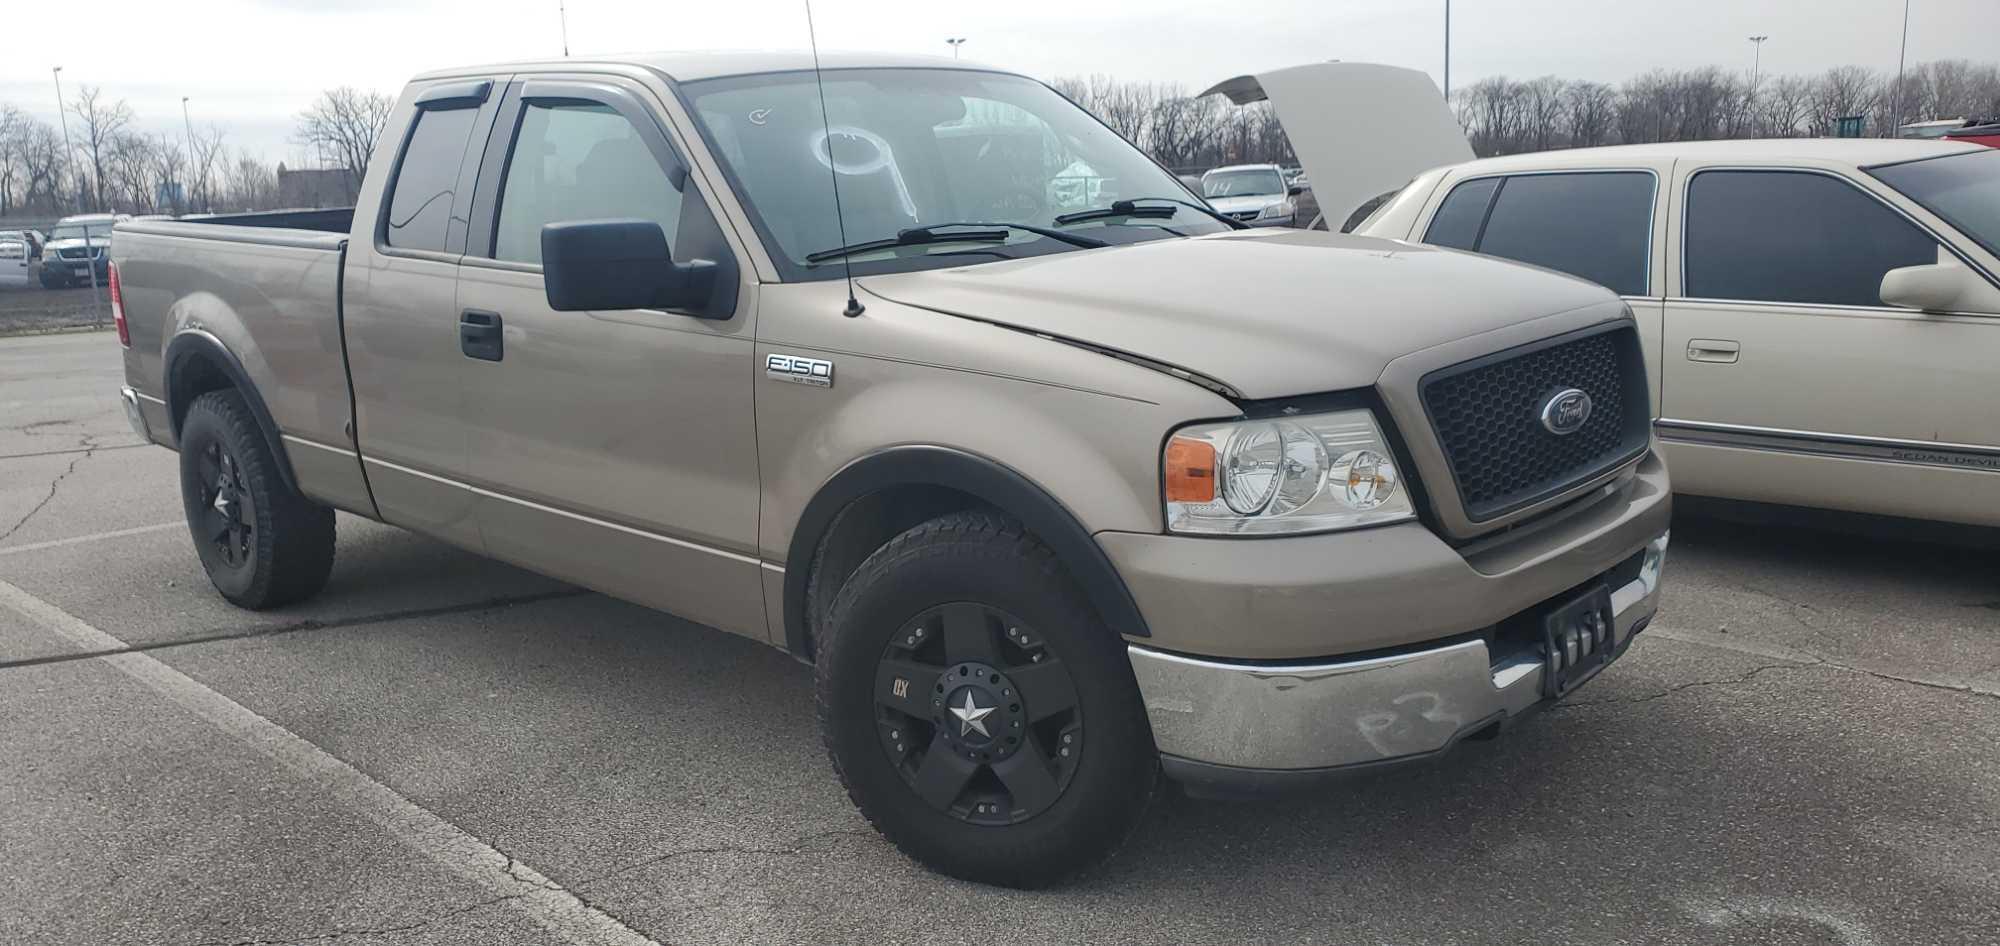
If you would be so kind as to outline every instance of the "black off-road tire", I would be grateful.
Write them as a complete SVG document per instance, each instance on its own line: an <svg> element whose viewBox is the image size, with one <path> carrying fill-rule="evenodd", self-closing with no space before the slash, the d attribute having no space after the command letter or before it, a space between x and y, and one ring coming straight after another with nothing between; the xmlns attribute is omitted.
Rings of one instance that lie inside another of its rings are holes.
<svg viewBox="0 0 2000 946"><path fill-rule="evenodd" d="M254 611L275 608L305 600L323 589L332 569L335 544L334 511L311 501L287 487L262 433L242 395L231 388L202 394L190 405L179 436L181 490L192 539L213 586L231 603Z"/></svg>
<svg viewBox="0 0 2000 946"><path fill-rule="evenodd" d="M1113 855L1140 822L1160 780L1157 752L1123 641L1105 626L1047 547L1011 518L989 512L960 512L914 526L873 553L844 584L829 612L816 660L818 714L824 743L849 796L876 829L908 856L938 872L967 880L1023 888L1061 883ZM980 769L955 797L957 808L928 801L918 791L922 767L963 725L945 713L935 728L905 735L903 705L885 710L876 691L895 691L896 668L915 665L920 654L904 646L924 638L922 627L938 628L930 662L941 663L942 677L913 680L909 689L923 705L939 699L953 709L963 661L942 658L951 630L938 615L986 614L998 640L991 695L1001 704L982 721L1025 736L1021 746L949 744L959 750L991 748L1006 760ZM1008 702L1048 691L1027 685L1031 673L1046 683L1048 670L1061 669L1074 684L1063 691L1073 707L1041 721ZM1060 780L1052 802L1024 803L1001 772L1019 773L1031 758ZM1017 627L1034 642L1024 650L1008 639ZM896 745L905 739L925 741L924 753Z"/></svg>

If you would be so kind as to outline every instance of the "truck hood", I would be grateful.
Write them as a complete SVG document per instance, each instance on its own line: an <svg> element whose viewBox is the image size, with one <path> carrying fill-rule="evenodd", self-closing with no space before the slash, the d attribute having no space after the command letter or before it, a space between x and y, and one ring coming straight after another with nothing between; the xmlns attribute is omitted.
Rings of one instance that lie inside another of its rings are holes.
<svg viewBox="0 0 2000 946"><path fill-rule="evenodd" d="M1448 104L1426 72L1372 63L1322 62L1227 79L1200 94L1222 94L1238 105L1268 100L1310 181L1317 204L1331 228L1338 229L1363 202L1402 187L1426 169L1472 160L1475 155Z"/></svg>
<svg viewBox="0 0 2000 946"><path fill-rule="evenodd" d="M1080 342L1195 372L1257 399L1372 386L1392 359L1496 328L1616 299L1605 288L1560 274L1479 256L1379 239L1305 230L1261 230L1080 251L952 269L865 277L858 281L868 292L891 301Z"/></svg>

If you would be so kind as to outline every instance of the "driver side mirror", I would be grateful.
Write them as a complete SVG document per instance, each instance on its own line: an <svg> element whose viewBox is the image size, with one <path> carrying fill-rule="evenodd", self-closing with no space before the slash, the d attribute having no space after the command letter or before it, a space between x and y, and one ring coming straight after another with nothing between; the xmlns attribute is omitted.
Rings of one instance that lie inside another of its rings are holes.
<svg viewBox="0 0 2000 946"><path fill-rule="evenodd" d="M1971 312L2000 315L2000 288L1995 287L1953 255L1939 247L1937 263L1891 269L1884 274L1879 291L1880 297L1885 304L1934 312Z"/></svg>
<svg viewBox="0 0 2000 946"><path fill-rule="evenodd" d="M556 311L675 309L702 318L728 318L727 313L716 316L704 314L716 286L718 266L710 261L674 262L662 227L656 222L640 220L597 220L546 224L541 231L544 284L548 304Z"/></svg>
<svg viewBox="0 0 2000 946"><path fill-rule="evenodd" d="M1287 189L1288 196L1300 196L1305 192L1306 187L1296 184L1290 184Z"/></svg>

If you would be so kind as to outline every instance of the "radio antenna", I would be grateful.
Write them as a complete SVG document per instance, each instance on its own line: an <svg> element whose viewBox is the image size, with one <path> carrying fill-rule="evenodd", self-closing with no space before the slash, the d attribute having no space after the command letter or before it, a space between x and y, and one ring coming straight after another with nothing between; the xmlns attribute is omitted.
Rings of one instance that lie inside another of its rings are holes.
<svg viewBox="0 0 2000 946"><path fill-rule="evenodd" d="M840 245L845 248L848 244L839 192L837 165L818 53L810 0L804 0L816 82L826 144L827 160L832 187ZM844 252L842 258L847 290L847 302L843 314L850 318L860 316L865 310L855 295L851 261Z"/></svg>

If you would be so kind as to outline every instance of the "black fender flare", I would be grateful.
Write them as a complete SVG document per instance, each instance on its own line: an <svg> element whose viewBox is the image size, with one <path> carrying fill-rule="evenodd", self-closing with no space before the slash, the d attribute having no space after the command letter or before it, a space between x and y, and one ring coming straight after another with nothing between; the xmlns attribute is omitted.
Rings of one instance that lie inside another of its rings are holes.
<svg viewBox="0 0 2000 946"><path fill-rule="evenodd" d="M189 330L177 334L167 347L163 363L163 386L172 431L177 449L187 405L178 402L177 373L196 358L208 360L219 366L245 400L276 463L281 480L288 489L298 493L298 485L278 428L267 407L240 361L220 340L205 331Z"/></svg>
<svg viewBox="0 0 2000 946"><path fill-rule="evenodd" d="M901 486L939 486L965 493L1019 520L1052 549L1109 628L1123 637L1151 636L1134 598L1103 549L1072 513L1047 492L1020 473L986 457L947 447L917 445L889 448L857 459L832 476L807 504L792 535L787 554L783 594L786 647L796 657L809 661L812 651L806 619L808 581L815 554L838 514L854 501L876 492Z"/></svg>

